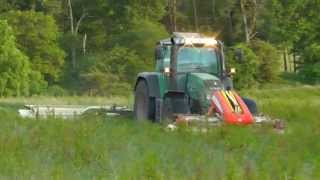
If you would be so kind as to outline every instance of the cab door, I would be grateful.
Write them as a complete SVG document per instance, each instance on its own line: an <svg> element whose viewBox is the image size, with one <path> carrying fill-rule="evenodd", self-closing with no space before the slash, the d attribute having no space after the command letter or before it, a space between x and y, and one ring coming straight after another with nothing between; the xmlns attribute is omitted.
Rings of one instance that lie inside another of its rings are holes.
<svg viewBox="0 0 320 180"><path fill-rule="evenodd" d="M169 72L168 75L165 71L167 68L170 69L170 64L171 50L171 46L158 46L156 49L156 72L160 73L159 74L158 80L159 80L160 95L162 99L164 96L168 91L169 85L170 76Z"/></svg>

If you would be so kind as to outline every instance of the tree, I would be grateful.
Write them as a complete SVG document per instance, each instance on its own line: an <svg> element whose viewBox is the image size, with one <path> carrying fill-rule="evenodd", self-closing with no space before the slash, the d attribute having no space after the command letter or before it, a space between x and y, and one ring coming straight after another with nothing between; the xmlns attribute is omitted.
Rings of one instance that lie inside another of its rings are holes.
<svg viewBox="0 0 320 180"><path fill-rule="evenodd" d="M18 48L16 44L12 29L5 20L0 20L0 35L1 33L0 40L0 96L11 96L30 95L30 89L35 88L30 86L30 83L39 87L40 84L43 83L41 77L34 77L38 73L31 70L30 64L28 61L28 57L21 52Z"/></svg>
<svg viewBox="0 0 320 180"><path fill-rule="evenodd" d="M7 11L14 8L12 6L7 0L1 0L0 3L0 13L6 12Z"/></svg>
<svg viewBox="0 0 320 180"><path fill-rule="evenodd" d="M95 56L92 64L88 64L85 60L82 70L83 68L82 73L93 71L97 70L104 73L108 73L116 75L119 77L120 81L125 82L131 84L133 84L136 76L143 66L144 62L141 61L135 52L127 48L121 47L115 47L110 50L110 51L99 54Z"/></svg>
<svg viewBox="0 0 320 180"><path fill-rule="evenodd" d="M198 16L197 8L197 4L196 0L192 0L193 7L194 17L194 21L195 31L198 32L199 32Z"/></svg>
<svg viewBox="0 0 320 180"><path fill-rule="evenodd" d="M48 2L45 0L3 0L1 1L7 5L7 8L9 5L9 9L8 7L7 10L38 10L42 10L44 3Z"/></svg>
<svg viewBox="0 0 320 180"><path fill-rule="evenodd" d="M304 49L302 53L302 57L304 61L304 63L301 68L300 74L303 80L307 82L313 83L317 82L318 84L320 81L320 44L315 42L311 44Z"/></svg>
<svg viewBox="0 0 320 180"><path fill-rule="evenodd" d="M113 39L115 40L114 44L118 44L123 47L126 47L136 52L136 53L140 58L139 63L143 62L145 64L144 68L148 68L153 67L155 61L154 60L154 48L157 42L160 40L169 36L164 27L164 26L159 23L155 23L147 20L141 20L137 22L136 22L132 25L131 29L124 33L122 33L116 38Z"/></svg>
<svg viewBox="0 0 320 180"><path fill-rule="evenodd" d="M244 60L240 62L239 61L236 57L236 51L229 51L227 55L227 60L228 64L227 66L231 68L232 67L236 68L237 72L234 77L235 85L235 87L240 89L245 88L253 87L258 84L257 81L259 73L259 68L260 64L259 60L257 56L250 47L250 45L246 43L241 43L234 46L233 49L242 49L244 54Z"/></svg>
<svg viewBox="0 0 320 180"><path fill-rule="evenodd" d="M240 6L243 22L244 29L245 39L247 43L250 43L250 40L255 36L257 13L257 0L240 0Z"/></svg>
<svg viewBox="0 0 320 180"><path fill-rule="evenodd" d="M87 13L84 9L79 19L75 19L74 15L73 10L72 0L68 0L69 19L70 21L70 33L74 40L73 41L71 44L71 54L72 66L73 70L75 70L77 66L77 41L78 37L79 29L81 25L83 20L86 18L87 14ZM85 47L86 40L85 42L85 37L83 42L84 46ZM84 51L85 53L85 49L84 47ZM86 33L85 36L86 38Z"/></svg>
<svg viewBox="0 0 320 180"><path fill-rule="evenodd" d="M131 88L129 84L124 82L121 82L118 76L114 74L100 72L99 70L95 70L88 73L84 74L81 75L82 83L81 89L84 93L85 94L92 96L102 95L103 96L111 96L115 95L128 96L130 93Z"/></svg>
<svg viewBox="0 0 320 180"><path fill-rule="evenodd" d="M176 14L177 8L177 4L176 0L169 0L168 3L168 10L169 22L170 28L169 28L171 33L177 31L177 24L176 20L177 22Z"/></svg>
<svg viewBox="0 0 320 180"><path fill-rule="evenodd" d="M271 44L261 40L254 40L253 42L252 40L250 46L256 55L259 62L259 66L257 76L257 80L261 83L270 83L275 81L280 73L280 57L276 49Z"/></svg>
<svg viewBox="0 0 320 180"><path fill-rule="evenodd" d="M89 59L92 61L83 61L82 66L82 71L80 76L82 84L82 90L88 94L93 95L112 95L116 94L121 95L127 94L130 92L130 88L134 83L137 74L141 69L143 67L143 63L139 59L135 52L123 47L116 47L107 52L95 56Z"/></svg>
<svg viewBox="0 0 320 180"><path fill-rule="evenodd" d="M12 26L15 35L17 39L18 46L30 59L31 64L34 71L39 71L49 84L52 84L58 81L61 74L62 68L64 64L64 59L65 55L63 50L59 46L58 42L59 34L58 28L52 16L46 15L40 12L28 11L12 11L8 12L4 18L8 19L10 26Z"/></svg>

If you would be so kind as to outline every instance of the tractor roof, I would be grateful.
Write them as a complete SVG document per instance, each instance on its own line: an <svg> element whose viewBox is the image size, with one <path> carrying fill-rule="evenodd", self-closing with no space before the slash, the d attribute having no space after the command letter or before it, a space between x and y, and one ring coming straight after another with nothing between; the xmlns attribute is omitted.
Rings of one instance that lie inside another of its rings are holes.
<svg viewBox="0 0 320 180"><path fill-rule="evenodd" d="M186 44L190 45L195 44L214 45L218 44L217 43L217 42L214 38L206 37L202 35L199 33L190 33L174 32L171 38L165 39L158 42L158 44L163 45L172 45L172 42L173 40L180 44Z"/></svg>
<svg viewBox="0 0 320 180"><path fill-rule="evenodd" d="M204 38L204 36L203 36L199 33L186 33L178 32L174 32L173 35L173 37L184 38Z"/></svg>

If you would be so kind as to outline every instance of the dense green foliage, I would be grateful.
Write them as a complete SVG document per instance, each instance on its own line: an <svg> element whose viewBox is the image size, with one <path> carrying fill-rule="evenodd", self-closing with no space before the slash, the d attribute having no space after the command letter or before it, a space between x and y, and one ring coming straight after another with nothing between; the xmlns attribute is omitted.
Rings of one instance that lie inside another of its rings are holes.
<svg viewBox="0 0 320 180"><path fill-rule="evenodd" d="M292 52L300 57L297 60L300 65L299 67L303 80L309 82L315 82L320 80L318 69L319 58L316 58L319 53L316 49L319 43L320 38L318 30L320 26L320 20L318 13L320 6L318 1L301 0L281 1L276 0L272 0L267 3L266 7L273 9L266 19L268 19L268 24L264 25L266 37L273 42L285 47L289 48Z"/></svg>
<svg viewBox="0 0 320 180"><path fill-rule="evenodd" d="M229 51L227 55L228 63L229 68L232 67L236 68L237 72L234 78L236 88L242 89L243 88L248 88L253 87L259 84L269 83L274 82L277 80L280 73L280 63L279 56L276 49L269 43L259 40L254 40L250 44L246 44L242 43L232 47ZM239 60L239 50L242 50L243 58Z"/></svg>
<svg viewBox="0 0 320 180"><path fill-rule="evenodd" d="M319 5L316 1L300 0L285 1L279 0L187 0L180 1L174 0L137 0L133 1L125 0L121 1L111 0L102 1L98 0L21 0L17 1L5 0L0 0L0 19L6 20L13 30L17 47L27 58L33 73L32 77L40 82L32 85L33 88L19 95L47 94L51 91L60 91L55 94L78 94L107 95L122 94L133 86L135 74L140 71L154 70L154 45L158 40L169 36L172 31L198 31L218 38L224 41L227 47L245 47L244 51L249 53L248 57L249 61L242 64L235 64L233 57L229 57L231 64L236 67L240 73L235 76L236 81L241 83L237 87L247 87L274 81L279 73L281 56L283 51L295 57L295 69L303 80L313 83L319 81L319 62L318 49L320 37L318 33L320 21L318 14ZM250 65L254 60L256 64L250 68L242 66ZM107 65L109 70L101 69L102 64ZM250 69L249 73L239 68ZM251 51L256 57L250 55Z"/></svg>
<svg viewBox="0 0 320 180"><path fill-rule="evenodd" d="M41 12L27 11L11 11L4 16L4 19L7 19L8 22L13 29L16 38L20 49L28 56L32 65L32 69L40 72L50 85L58 80L61 73L64 62L64 54L63 50L59 47L58 42L58 28L53 17L45 15Z"/></svg>
<svg viewBox="0 0 320 180"><path fill-rule="evenodd" d="M171 132L156 124L143 124L124 119L113 119L96 116L83 117L71 121L58 119L36 120L27 120L19 118L15 113L19 103L12 104L12 99L8 101L1 100L0 119L1 126L0 137L0 178L5 179L46 179L50 178L57 179L210 179L214 178L221 179L317 179L320 175L319 138L320 134L318 121L320 104L318 100L320 89L312 87L298 88L288 87L277 89L256 90L244 93L259 99L260 106L265 112L280 118L287 120L285 134L279 134L268 126L263 127L259 126L238 127L228 126L215 127L207 133L201 133L191 132L184 128L179 131ZM50 98L39 102L46 102L57 103L57 100ZM62 104L68 104L70 99L60 99ZM84 98L74 99L73 103L86 100ZM106 98L98 103L104 104ZM37 97L34 101L40 101Z"/></svg>
<svg viewBox="0 0 320 180"><path fill-rule="evenodd" d="M234 78L235 87L239 89L251 87L257 85L257 78L259 71L258 72L260 63L259 63L257 56L247 44L239 44L235 46L234 47L235 50L230 50L228 54L228 63L229 68L234 67L232 68L236 68L236 74ZM243 52L243 59L240 59L240 57L237 57L237 49L241 49Z"/></svg>
<svg viewBox="0 0 320 180"><path fill-rule="evenodd" d="M134 81L136 75L139 71L141 66L139 57L131 50L124 48L116 47L107 52L103 54L96 55L92 57L91 61L97 60L97 62L92 62L92 64L87 64L85 60L82 70L80 79L82 80L84 91L91 95L100 95L117 94L117 91L122 90L122 92L118 92L119 95L127 95L130 91L130 83ZM116 83L109 83L111 82L118 82Z"/></svg>
<svg viewBox="0 0 320 180"><path fill-rule="evenodd" d="M280 70L280 57L275 48L269 43L259 40L255 40L254 42L253 40L251 47L252 49L255 53L258 59L259 64L258 73L257 78L258 76L258 81L262 83L267 83L274 82L278 77Z"/></svg>
<svg viewBox="0 0 320 180"><path fill-rule="evenodd" d="M12 30L10 26L8 25L7 21L0 20L0 35L1 33L0 42L0 97L5 96L14 96L27 95L31 92L39 92L39 89L41 89L41 86L45 86L45 84L42 80L38 72L32 70L27 56L24 55L18 48L16 44L16 40Z"/></svg>
<svg viewBox="0 0 320 180"><path fill-rule="evenodd" d="M303 80L313 83L318 82L319 84L320 80L320 44L311 44L304 50L302 55L306 64L304 65L302 70L300 73L302 76Z"/></svg>

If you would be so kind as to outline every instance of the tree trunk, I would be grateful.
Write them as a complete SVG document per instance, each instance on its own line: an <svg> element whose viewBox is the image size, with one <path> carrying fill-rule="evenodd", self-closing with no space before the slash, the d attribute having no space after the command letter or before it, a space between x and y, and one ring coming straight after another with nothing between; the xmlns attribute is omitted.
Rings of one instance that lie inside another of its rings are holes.
<svg viewBox="0 0 320 180"><path fill-rule="evenodd" d="M296 53L294 49L293 54L293 65L294 71L296 74L297 70L297 66Z"/></svg>
<svg viewBox="0 0 320 180"><path fill-rule="evenodd" d="M85 57L86 53L86 49L87 39L87 35L86 32L83 38L83 54Z"/></svg>
<svg viewBox="0 0 320 180"><path fill-rule="evenodd" d="M68 0L69 15L70 23L70 28L71 34L74 34L74 23L73 12L71 0Z"/></svg>
<svg viewBox="0 0 320 180"><path fill-rule="evenodd" d="M249 1L252 3L251 17L249 32L249 36L250 40L254 38L256 34L256 29L257 13L257 9L258 7L257 2L258 1L254 0Z"/></svg>
<svg viewBox="0 0 320 180"><path fill-rule="evenodd" d="M284 71L287 72L288 72L288 66L287 55L287 51L285 47L283 54L284 66Z"/></svg>
<svg viewBox="0 0 320 180"><path fill-rule="evenodd" d="M215 5L216 1L215 3L216 0L212 0L212 17L213 23L215 23L215 19L216 9L216 3Z"/></svg>
<svg viewBox="0 0 320 180"><path fill-rule="evenodd" d="M176 0L173 0L173 28L174 26L173 30L176 31L177 31L177 20L176 16L177 8L177 4Z"/></svg>
<svg viewBox="0 0 320 180"><path fill-rule="evenodd" d="M192 0L194 13L194 23L196 32L199 32L198 19L197 7L196 0Z"/></svg>
<svg viewBox="0 0 320 180"><path fill-rule="evenodd" d="M30 8L32 11L36 11L36 2L34 1L32 1L30 7Z"/></svg>
<svg viewBox="0 0 320 180"><path fill-rule="evenodd" d="M228 34L229 39L227 39L231 42L233 42L234 38L234 28L233 15L233 11L230 10L228 13L229 25L228 31L229 35Z"/></svg>
<svg viewBox="0 0 320 180"><path fill-rule="evenodd" d="M79 31L79 29L83 20L84 20L87 15L87 13L83 12L81 16L76 25L76 27L74 31L75 35L77 35Z"/></svg>
<svg viewBox="0 0 320 180"><path fill-rule="evenodd" d="M170 26L171 33L176 32L177 28L176 21L176 0L169 0L169 14L170 24L171 28Z"/></svg>
<svg viewBox="0 0 320 180"><path fill-rule="evenodd" d="M246 42L249 43L250 43L250 34L247 20L247 16L246 12L247 14L245 7L245 3L244 1L246 0L240 0L240 5L242 17L244 29Z"/></svg>
<svg viewBox="0 0 320 180"><path fill-rule="evenodd" d="M76 36L74 28L74 18L73 13L72 4L71 0L68 0L69 15L70 23L70 31L74 39L75 37L76 39ZM71 47L71 53L72 67L74 71L76 68L76 51L75 42L72 42Z"/></svg>

